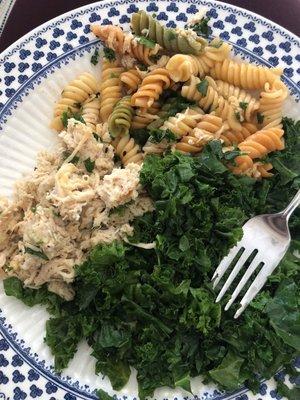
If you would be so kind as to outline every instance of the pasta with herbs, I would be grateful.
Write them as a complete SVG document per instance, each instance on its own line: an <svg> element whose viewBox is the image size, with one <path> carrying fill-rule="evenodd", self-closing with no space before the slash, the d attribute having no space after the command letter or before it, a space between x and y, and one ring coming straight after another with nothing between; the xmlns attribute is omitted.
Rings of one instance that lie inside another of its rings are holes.
<svg viewBox="0 0 300 400"><path fill-rule="evenodd" d="M232 59L232 45L218 38L207 41L197 34L203 21L197 16L184 28L168 28L144 11L137 11L131 17L131 31L127 32L115 25L92 25L91 30L105 45L100 82L90 73L83 73L66 87L55 108L52 125L59 131L71 115L84 122L93 130L95 138L103 143L111 143L122 164L141 163L147 154L163 154L168 151L178 151L191 155L199 153L210 140L220 140L225 153L236 147L242 154L236 158L236 166L228 164L228 168L239 174L243 173L258 179L271 176L272 165L261 160L268 152L282 149L282 108L288 94L287 89L281 79L282 69L270 68ZM73 150L67 161L76 155L77 149ZM79 145L84 145L87 137L82 137Z"/></svg>
<svg viewBox="0 0 300 400"><path fill-rule="evenodd" d="M63 129L63 124L61 118L64 112L69 112L74 113L79 111L82 104L87 100L89 96L98 92L99 88L97 82L95 78L92 74L85 72L80 75L75 79L67 84L67 86L62 90L61 97L56 104L54 108L54 117L51 123L51 127L56 130L59 131Z"/></svg>
<svg viewBox="0 0 300 400"><path fill-rule="evenodd" d="M217 91L214 86L214 81L209 77L205 78L205 84L204 90L199 90L202 81L199 78L192 76L190 80L183 86L181 92L182 96L197 102L200 108L201 108L206 112L210 112L214 111L217 116L221 117L223 121L228 121L229 126L233 129L237 131L241 130L241 125L239 121L236 116L236 112L237 112L234 108L223 96L219 95Z"/></svg>
<svg viewBox="0 0 300 400"><path fill-rule="evenodd" d="M117 137L121 135L127 135L131 126L132 119L134 114L134 111L131 105L131 100L130 96L126 96L119 100L115 106L112 113L109 118L108 123L109 132L113 137Z"/></svg>
<svg viewBox="0 0 300 400"><path fill-rule="evenodd" d="M171 79L176 82L184 82L188 80L192 74L200 77L204 77L210 70L216 62L222 61L228 57L231 50L232 46L224 42L218 40L216 41L212 41L210 45L204 48L203 54L197 56L193 55L177 54L171 57L166 66L166 69L169 71Z"/></svg>
<svg viewBox="0 0 300 400"><path fill-rule="evenodd" d="M135 110L135 114L132 121L132 129L140 129L144 128L154 121L158 119L159 119L159 115L158 115L161 108L161 106L159 102L154 102L151 107L146 110L147 111L142 111L141 109L137 109Z"/></svg>
<svg viewBox="0 0 300 400"><path fill-rule="evenodd" d="M249 63L241 62L237 62L226 58L223 62L217 62L211 70L210 72L211 76L215 79L219 79L244 89L262 89L266 83L272 84L274 81L279 79L283 71L279 68L270 68L259 66Z"/></svg>
<svg viewBox="0 0 300 400"><path fill-rule="evenodd" d="M130 33L124 33L120 27L112 25L107 25L103 26L97 25L92 25L92 32L110 48L120 55L128 55L143 63L147 65L151 65L155 63L153 59L157 54L160 48L159 44L154 44L152 48L150 48L140 43L137 38Z"/></svg>
<svg viewBox="0 0 300 400"><path fill-rule="evenodd" d="M180 141L176 144L175 148L181 152L186 153L192 154L199 153L202 149L209 141L220 138L220 133L222 129L223 125L222 118L212 114L201 115L201 121L197 124L195 128L191 130L188 134L182 137Z"/></svg>
<svg viewBox="0 0 300 400"><path fill-rule="evenodd" d="M95 129L96 125L99 121L100 103L100 99L98 95L91 95L82 105L82 117L86 124L86 125L90 126L93 130Z"/></svg>
<svg viewBox="0 0 300 400"><path fill-rule="evenodd" d="M159 99L159 97L164 90L169 88L171 82L168 71L163 68L158 68L146 75L137 91L132 95L131 102L132 106L138 107L144 110L146 110L152 106L154 102Z"/></svg>
<svg viewBox="0 0 300 400"><path fill-rule="evenodd" d="M118 61L111 61L104 59L103 61L102 70L100 90L100 117L102 122L106 122L111 114L116 103L121 99L122 95L120 75L125 70L120 65Z"/></svg>
<svg viewBox="0 0 300 400"><path fill-rule="evenodd" d="M136 69L131 69L129 70L124 72L120 75L120 79L121 81L124 85L126 89L127 94L131 94L135 92L137 90L141 83L143 78L142 77L141 71L140 71Z"/></svg>
<svg viewBox="0 0 300 400"><path fill-rule="evenodd" d="M239 150L244 154L235 158L236 167L233 168L233 172L239 174L244 173L253 168L253 159L261 159L269 153L275 151L284 150L284 142L282 138L284 134L284 130L277 128L271 128L269 129L261 130L251 135L245 140L238 145Z"/></svg>
<svg viewBox="0 0 300 400"><path fill-rule="evenodd" d="M116 154L119 156L122 162L125 166L130 163L141 164L143 160L143 154L140 147L135 141L133 138L131 138L129 134L124 134L126 135L121 135L111 143L114 146Z"/></svg>
<svg viewBox="0 0 300 400"><path fill-rule="evenodd" d="M236 99L243 110L243 115L245 116L245 120L249 122L252 121L254 115L260 107L260 102L249 93L237 86L228 83L221 80L216 80L215 83L217 92L221 95L226 99L230 101L232 98Z"/></svg>
<svg viewBox="0 0 300 400"><path fill-rule="evenodd" d="M225 146L230 146L238 144L242 142L257 131L258 130L256 125L252 123L245 122L241 124L243 128L239 131L234 131L228 127L224 126L224 130L221 134L220 138L223 142Z"/></svg>
<svg viewBox="0 0 300 400"><path fill-rule="evenodd" d="M281 128L282 126L281 122L282 118L282 110L283 104L287 96L287 91L279 80L275 80L272 85L266 82L264 89L260 94L260 103L258 111L259 111L263 119L261 126L265 128L265 129L275 127Z"/></svg>
<svg viewBox="0 0 300 400"><path fill-rule="evenodd" d="M150 15L144 11L140 11L132 15L131 22L132 31L137 35L146 37L157 43L168 51L175 53L192 54L200 54L203 50L206 41L197 35L195 32L182 30L178 31L174 29L168 28L162 25Z"/></svg>

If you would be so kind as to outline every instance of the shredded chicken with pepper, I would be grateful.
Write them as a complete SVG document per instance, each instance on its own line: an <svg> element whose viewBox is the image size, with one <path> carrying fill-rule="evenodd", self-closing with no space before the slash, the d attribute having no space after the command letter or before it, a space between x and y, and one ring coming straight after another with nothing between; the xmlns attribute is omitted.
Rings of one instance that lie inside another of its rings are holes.
<svg viewBox="0 0 300 400"><path fill-rule="evenodd" d="M109 144L100 142L89 127L74 119L69 119L68 128L59 134L59 146L55 153L43 151L38 155L36 168L31 175L16 183L13 201L9 202L6 198L0 198L0 276L15 276L22 280L27 287L37 288L47 283L48 289L69 301L75 296L72 286L75 276L75 265L81 264L86 258L90 249L98 244L125 239L134 232L130 222L136 217L153 210L153 205L149 197L143 193L139 183L140 166L132 163L122 169L114 163L114 148ZM118 207L125 205L123 213L118 213Z"/></svg>

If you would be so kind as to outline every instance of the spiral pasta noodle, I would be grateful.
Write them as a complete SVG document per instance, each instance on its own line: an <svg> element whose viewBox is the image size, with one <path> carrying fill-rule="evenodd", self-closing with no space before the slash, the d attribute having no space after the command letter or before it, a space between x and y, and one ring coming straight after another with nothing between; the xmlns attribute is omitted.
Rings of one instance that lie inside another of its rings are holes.
<svg viewBox="0 0 300 400"><path fill-rule="evenodd" d="M204 78L209 82L205 96L197 88L200 82L201 82L199 78L192 76L190 80L183 86L181 92L182 96L194 101L198 102L199 107L206 111L206 112L211 111L210 112L214 111L217 116L221 117L223 121L228 121L229 126L233 129L237 131L241 131L241 126L240 122L236 119L236 112L232 105L222 96L218 94L217 90L213 87L215 84L212 78L208 77Z"/></svg>
<svg viewBox="0 0 300 400"><path fill-rule="evenodd" d="M238 100L238 102L243 103L244 107L244 112L245 120L249 122L252 120L254 114L258 109L260 103L253 97L243 89L228 83L221 80L215 80L217 92L221 95L226 99L230 101L232 97Z"/></svg>
<svg viewBox="0 0 300 400"><path fill-rule="evenodd" d="M127 94L131 94L137 90L142 81L142 77L140 72L136 69L131 69L129 70L124 72L120 75L120 79L123 84L124 84L126 88Z"/></svg>
<svg viewBox="0 0 300 400"><path fill-rule="evenodd" d="M186 31L177 31L166 27L162 25L151 16L144 11L140 11L132 15L131 24L132 29L136 35L145 36L157 43L164 48L169 51L177 53L192 54L200 54L203 50L204 45L206 42L201 38L197 36L194 32Z"/></svg>
<svg viewBox="0 0 300 400"><path fill-rule="evenodd" d="M115 153L119 156L121 160L123 165L125 166L130 163L142 164L143 160L143 154L140 147L135 141L132 137L131 139L129 134L125 134L125 135L120 136L113 141L112 144L113 145L115 149Z"/></svg>
<svg viewBox="0 0 300 400"><path fill-rule="evenodd" d="M85 72L72 81L66 86L62 92L61 97L55 106L54 111L54 117L51 123L51 127L56 130L59 131L63 129L63 125L61 119L62 114L67 111L78 112L82 103L87 100L90 95L97 93L98 89L98 85L96 79L92 74Z"/></svg>
<svg viewBox="0 0 300 400"><path fill-rule="evenodd" d="M282 70L279 68L269 68L261 66L257 66L249 63L237 62L226 58L223 62L217 62L211 70L210 75L215 79L219 79L240 87L244 89L262 89L267 82L271 84L281 76Z"/></svg>
<svg viewBox="0 0 300 400"><path fill-rule="evenodd" d="M130 100L131 100L130 96L126 96L119 100L115 106L112 113L109 118L108 123L109 131L112 136L115 137L128 134L131 124L132 119L134 114L134 110L131 106Z"/></svg>
<svg viewBox="0 0 300 400"><path fill-rule="evenodd" d="M194 154L200 152L205 145L210 141L215 139L219 139L219 132L222 130L223 124L222 118L211 114L201 115L201 120L194 129L190 131L187 135L183 136L180 141L176 144L175 148L181 152L186 153Z"/></svg>
<svg viewBox="0 0 300 400"><path fill-rule="evenodd" d="M137 39L130 33L124 33L122 29L119 26L109 25L102 26L98 25L92 25L92 32L110 48L117 52L119 54L129 55L137 60L142 62L147 65L151 65L154 64L152 57L157 55L160 49L160 45L156 45L152 48L147 47L139 43Z"/></svg>
<svg viewBox="0 0 300 400"><path fill-rule="evenodd" d="M131 101L132 106L141 108L145 110L152 106L155 100L159 100L158 99L163 90L169 87L171 82L168 71L164 68L158 68L151 72L146 75L136 93L133 94Z"/></svg>
<svg viewBox="0 0 300 400"><path fill-rule="evenodd" d="M209 72L216 62L222 61L228 57L231 50L232 46L223 42L219 47L215 47L211 45L204 48L204 53L198 56L193 55L177 54L171 57L166 66L166 69L169 71L171 79L176 82L184 82L190 79L191 75L197 75L202 78Z"/></svg>
<svg viewBox="0 0 300 400"><path fill-rule="evenodd" d="M159 111L161 108L160 104L157 101L152 104L152 106L145 111L138 109L135 112L135 114L132 121L132 128L135 129L141 129L147 126L152 122L157 119L159 119L159 114L158 116Z"/></svg>
<svg viewBox="0 0 300 400"><path fill-rule="evenodd" d="M178 113L173 117L169 117L163 124L160 128L162 130L166 130L168 129L175 134L177 138L181 138L182 136L186 135L194 129L204 113L201 109L197 107L198 108L189 108L184 112Z"/></svg>
<svg viewBox="0 0 300 400"><path fill-rule="evenodd" d="M277 80L271 85L268 83L265 84L264 91L261 92L260 97L260 105L258 110L263 117L262 126L266 129L274 127L278 127L281 128L282 126L281 119L282 121L282 110L283 104L287 96L287 89L283 85L281 81Z"/></svg>
<svg viewBox="0 0 300 400"><path fill-rule="evenodd" d="M121 89L121 84L120 75L124 70L117 61L111 62L105 59L103 61L102 70L100 90L100 117L102 122L106 122L111 114L116 103L120 100L122 96Z"/></svg>
<svg viewBox="0 0 300 400"><path fill-rule="evenodd" d="M95 130L96 124L98 123L99 119L100 102L100 98L95 95L91 95L82 105L82 117L86 124L94 130Z"/></svg>
<svg viewBox="0 0 300 400"><path fill-rule="evenodd" d="M225 146L230 146L241 143L251 135L257 132L257 128L255 124L247 122L241 123L242 127L243 128L239 131L234 131L231 129L225 129L222 133L220 137L221 140L223 141Z"/></svg>
<svg viewBox="0 0 300 400"><path fill-rule="evenodd" d="M271 129L261 130L255 133L248 137L245 141L241 142L238 146L241 152L246 154L236 157L235 160L236 165L233 169L233 172L239 174L244 173L253 167L253 159L259 159L265 156L269 153L278 150L284 150L284 142L282 139L284 132L282 129L276 128L269 128Z"/></svg>

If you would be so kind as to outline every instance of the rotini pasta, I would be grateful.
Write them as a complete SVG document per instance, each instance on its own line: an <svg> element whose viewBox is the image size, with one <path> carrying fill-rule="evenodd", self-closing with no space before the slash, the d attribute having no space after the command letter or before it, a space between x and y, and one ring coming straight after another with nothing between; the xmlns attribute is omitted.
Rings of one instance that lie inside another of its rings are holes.
<svg viewBox="0 0 300 400"><path fill-rule="evenodd" d="M249 122L253 119L254 113L258 110L259 106L259 101L258 101L248 93L244 90L238 87L228 83L221 80L215 80L217 92L221 95L226 99L230 101L232 97L238 100L242 104L244 111L245 120Z"/></svg>
<svg viewBox="0 0 300 400"><path fill-rule="evenodd" d="M231 50L232 46L226 43L222 42L219 47L215 47L216 42L212 42L210 46L205 47L203 54L197 56L191 55L177 54L171 57L166 66L166 69L169 71L171 79L176 82L184 82L190 79L191 75L197 75L201 77L201 78L205 76L214 65L217 61L218 62L222 61L228 57Z"/></svg>
<svg viewBox="0 0 300 400"><path fill-rule="evenodd" d="M253 64L241 62L239 63L235 61L229 59L225 59L224 61L215 63L214 67L210 71L211 76L215 79L219 79L244 89L262 89L267 82L271 84L281 76L282 70L279 68L272 68L270 69L266 67L253 65Z"/></svg>
<svg viewBox="0 0 300 400"><path fill-rule="evenodd" d="M214 139L219 139L221 130L223 126L223 122L221 118L215 115L209 114L200 116L201 120L194 129L190 131L187 135L183 136L180 141L176 144L175 148L181 152L186 153L194 154L200 152L205 145L205 144Z"/></svg>
<svg viewBox="0 0 300 400"><path fill-rule="evenodd" d="M176 137L178 139L185 135L189 134L197 125L203 115L203 111L197 107L189 108L184 112L178 113L173 117L169 117L159 128L163 131L170 130ZM170 146L170 144L166 139L158 143L154 143L149 139L144 146L143 151L147 154L163 154Z"/></svg>
<svg viewBox="0 0 300 400"><path fill-rule="evenodd" d="M197 124L201 119L204 112L198 107L194 108L189 108L184 112L178 113L173 117L169 117L163 124L160 128L161 130L165 130L169 129L172 133L174 133L178 139L186 135L194 129L197 125Z"/></svg>
<svg viewBox="0 0 300 400"><path fill-rule="evenodd" d="M92 74L85 72L72 81L66 86L62 92L61 97L55 106L54 111L54 117L51 123L51 127L56 130L59 131L63 129L63 125L61 119L63 112L69 111L73 112L78 112L80 108L82 103L87 100L89 96L98 92L98 86L97 82L95 78Z"/></svg>
<svg viewBox="0 0 300 400"><path fill-rule="evenodd" d="M121 135L127 135L129 131L134 113L134 111L130 104L130 100L131 100L130 96L126 96L119 100L115 106L112 113L109 118L108 122L109 132L113 137L117 137Z"/></svg>
<svg viewBox="0 0 300 400"><path fill-rule="evenodd" d="M99 119L100 102L100 98L95 95L91 95L82 105L82 117L86 124L94 130L95 130L96 124L98 123Z"/></svg>
<svg viewBox="0 0 300 400"><path fill-rule="evenodd" d="M259 111L263 118L262 124L261 124L264 129L275 127L281 128L282 126L281 122L282 118L282 107L285 100L287 96L287 91L284 87L282 82L276 79L271 86L269 83L265 83L264 91L261 92L260 97L260 102Z"/></svg>
<svg viewBox="0 0 300 400"><path fill-rule="evenodd" d="M136 93L132 95L131 102L132 106L138 107L146 110L152 106L155 100L159 100L158 99L163 90L169 87L171 82L169 76L169 74L167 70L163 68L159 68L147 74Z"/></svg>
<svg viewBox="0 0 300 400"><path fill-rule="evenodd" d="M120 157L121 160L123 165L125 166L130 163L142 164L143 160L143 154L140 147L135 141L132 137L131 139L129 134L125 134L125 135L120 136L113 141L112 144L114 146L116 154Z"/></svg>
<svg viewBox="0 0 300 400"><path fill-rule="evenodd" d="M225 146L230 146L241 143L251 135L257 132L257 128L255 124L246 122L245 122L241 124L243 128L239 131L234 131L228 127L228 129L225 128L224 130L221 134L220 138L224 143Z"/></svg>
<svg viewBox="0 0 300 400"><path fill-rule="evenodd" d="M132 29L136 35L145 36L157 43L164 48L169 51L177 53L190 54L200 54L203 50L204 45L207 44L205 40L196 35L196 33L191 31L178 31L174 29L167 28L162 25L151 16L144 11L140 11L132 15L131 24Z"/></svg>
<svg viewBox="0 0 300 400"><path fill-rule="evenodd" d="M233 168L233 172L239 174L244 173L253 167L253 159L258 159L262 158L271 152L284 149L284 142L282 139L284 132L282 129L276 128L269 128L271 129L261 130L255 133L248 137L245 141L241 142L238 146L241 152L245 154L235 158L236 167Z"/></svg>
<svg viewBox="0 0 300 400"><path fill-rule="evenodd" d="M237 131L241 131L241 125L236 116L236 112L232 105L222 96L218 94L218 93L214 87L215 85L214 81L209 77L204 78L208 83L207 89L205 94L203 94L198 90L198 86L201 82L199 78L192 76L190 80L182 88L181 92L182 96L194 101L198 102L199 107L206 111L206 112L211 111L210 112L214 111L217 116L221 117L223 121L228 121L229 126L233 129Z"/></svg>
<svg viewBox="0 0 300 400"><path fill-rule="evenodd" d="M137 109L133 118L132 123L132 128L135 129L141 129L147 126L152 122L157 119L159 119L159 114L158 116L159 111L161 108L160 104L157 101L152 104L152 106L145 111L140 110L142 109Z"/></svg>
<svg viewBox="0 0 300 400"><path fill-rule="evenodd" d="M140 71L136 69L130 69L130 70L123 72L120 76L121 82L125 85L127 93L127 94L131 94L135 92L138 88L142 81L142 76L141 71Z"/></svg>
<svg viewBox="0 0 300 400"><path fill-rule="evenodd" d="M137 39L130 33L124 33L120 27L112 25L107 25L103 26L97 25L93 25L91 29L94 34L98 37L110 48L116 51L117 53L126 55L126 54L147 65L151 65L154 64L153 57L157 55L160 49L160 45L156 45L152 48L147 47L139 43Z"/></svg>
<svg viewBox="0 0 300 400"><path fill-rule="evenodd" d="M122 96L121 89L121 84L120 75L124 70L117 61L111 62L105 59L104 59L102 67L102 72L100 90L100 117L102 122L106 122L111 114L116 103L120 100Z"/></svg>

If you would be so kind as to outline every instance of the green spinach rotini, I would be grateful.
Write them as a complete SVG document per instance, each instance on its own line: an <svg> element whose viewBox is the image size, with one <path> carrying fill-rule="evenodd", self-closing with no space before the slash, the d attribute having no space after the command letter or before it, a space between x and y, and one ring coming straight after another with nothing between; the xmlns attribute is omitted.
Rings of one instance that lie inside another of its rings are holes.
<svg viewBox="0 0 300 400"><path fill-rule="evenodd" d="M116 137L128 134L131 124L134 113L134 109L131 105L131 96L125 96L116 104L108 122L109 131L112 137Z"/></svg>
<svg viewBox="0 0 300 400"><path fill-rule="evenodd" d="M174 29L168 28L162 25L151 16L144 11L140 11L132 15L131 24L132 29L136 35L145 36L154 41L169 51L197 55L202 53L204 45L207 41L193 34L192 32L186 31L179 32Z"/></svg>

